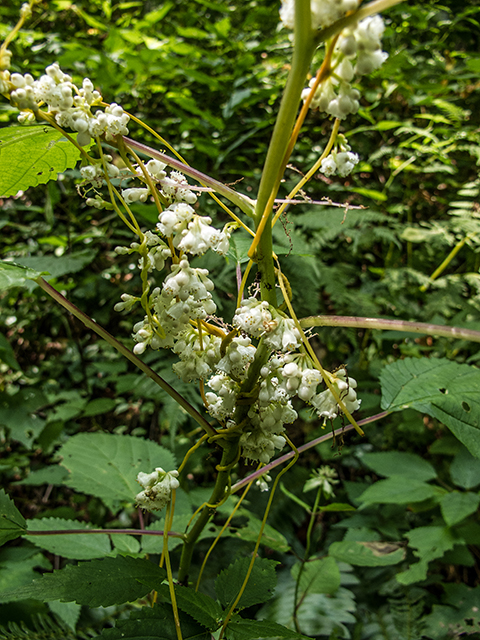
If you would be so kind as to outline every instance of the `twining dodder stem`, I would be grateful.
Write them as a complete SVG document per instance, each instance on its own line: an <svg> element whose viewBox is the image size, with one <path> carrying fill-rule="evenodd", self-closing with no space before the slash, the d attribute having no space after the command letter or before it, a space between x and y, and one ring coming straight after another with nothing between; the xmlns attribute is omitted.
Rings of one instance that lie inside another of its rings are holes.
<svg viewBox="0 0 480 640"><path fill-rule="evenodd" d="M237 437L231 438L222 442L223 448L223 452L221 461L217 468L218 473L214 488L208 503L202 510L194 525L190 531L186 533L181 556L178 577L179 583L188 586L188 576L194 548L198 538L210 519L215 513L217 507L225 498L230 485L230 476L232 467L238 459L240 433Z"/></svg>

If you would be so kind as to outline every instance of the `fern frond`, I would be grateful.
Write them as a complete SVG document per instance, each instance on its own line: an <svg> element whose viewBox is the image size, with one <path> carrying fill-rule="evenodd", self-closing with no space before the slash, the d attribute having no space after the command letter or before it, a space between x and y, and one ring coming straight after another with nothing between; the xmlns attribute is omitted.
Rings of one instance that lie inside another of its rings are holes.
<svg viewBox="0 0 480 640"><path fill-rule="evenodd" d="M10 621L6 627L0 627L0 640L57 640L88 640L99 634L92 629L82 630L75 632L66 625L60 622L53 621L50 617L43 615L38 615L33 620L33 628L29 627L23 620L20 624Z"/></svg>

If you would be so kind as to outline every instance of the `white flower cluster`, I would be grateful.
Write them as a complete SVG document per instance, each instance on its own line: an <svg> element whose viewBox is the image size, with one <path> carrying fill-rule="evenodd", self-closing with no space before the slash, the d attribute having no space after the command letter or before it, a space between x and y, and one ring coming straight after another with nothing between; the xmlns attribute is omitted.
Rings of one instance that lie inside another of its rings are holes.
<svg viewBox="0 0 480 640"><path fill-rule="evenodd" d="M113 103L103 110L92 112L92 108L100 105L103 99L99 92L95 89L90 79L85 78L80 89L73 84L72 78L61 70L57 62L46 68L46 73L37 81L29 74L3 72L1 93L10 93L11 102L21 111L19 122L33 122L41 104L45 103L50 114L54 116L55 120L59 126L78 132L77 143L83 146L89 145L92 137L105 136L106 140L112 142L117 135L128 135L127 125L130 119L121 106Z"/></svg>
<svg viewBox="0 0 480 640"><path fill-rule="evenodd" d="M255 298L250 298L241 302L241 307L237 309L232 322L235 327L256 338L264 337L264 341L267 346L273 350L290 351L298 347L301 342L301 336L292 319L282 316L279 312L271 309L267 301L260 301Z"/></svg>
<svg viewBox="0 0 480 640"><path fill-rule="evenodd" d="M318 29L327 27L344 16L347 12L355 10L358 5L358 0L311 0L311 9L312 29ZM282 0L280 11L280 19L284 26L290 29L294 29L295 0Z"/></svg>
<svg viewBox="0 0 480 640"><path fill-rule="evenodd" d="M352 27L344 30L336 43L331 63L332 73L326 80L319 85L311 103L312 108L317 108L321 111L341 119L357 112L359 107L360 92L352 87L351 83L355 76L365 75L378 69L389 55L381 50L381 40L384 30L384 23L380 15L367 17ZM316 79L312 78L308 88L303 91L302 98L306 99Z"/></svg>
<svg viewBox="0 0 480 640"><path fill-rule="evenodd" d="M320 371L312 366L308 358L301 354L285 354L272 359L262 370L262 374L267 381L271 379L277 387L276 393L277 398L282 391L289 398L296 395L302 400L312 405L316 411L317 415L322 418L333 419L339 414L339 408L337 402L329 389L317 393L317 387L323 380ZM336 372L327 374L332 385L347 409L351 413L359 408L361 401L357 399L356 390L357 384L355 380L347 375L345 367L340 367Z"/></svg>
<svg viewBox="0 0 480 640"><path fill-rule="evenodd" d="M337 174L342 177L345 177L351 173L353 169L359 161L359 158L357 154L351 152L351 148L347 143L343 135L340 134L337 138L337 142L333 151L325 158L321 161L320 171L327 176Z"/></svg>
<svg viewBox="0 0 480 640"><path fill-rule="evenodd" d="M137 494L135 499L136 506L148 511L155 511L163 509L169 502L173 490L179 488L178 471L174 470L166 473L162 468L158 467L155 471L149 474L141 472L137 475L137 482L143 487L143 491Z"/></svg>

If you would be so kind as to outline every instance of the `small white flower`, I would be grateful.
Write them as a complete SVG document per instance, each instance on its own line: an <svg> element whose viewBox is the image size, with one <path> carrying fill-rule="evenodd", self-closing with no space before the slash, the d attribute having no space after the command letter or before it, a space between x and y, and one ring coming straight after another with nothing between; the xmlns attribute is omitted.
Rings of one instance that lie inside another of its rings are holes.
<svg viewBox="0 0 480 640"><path fill-rule="evenodd" d="M155 471L149 474L141 472L137 475L137 482L145 489L136 495L136 506L148 511L155 511L163 509L168 503L171 497L171 492L179 487L178 476L178 471L174 470L166 473L162 468L158 467Z"/></svg>

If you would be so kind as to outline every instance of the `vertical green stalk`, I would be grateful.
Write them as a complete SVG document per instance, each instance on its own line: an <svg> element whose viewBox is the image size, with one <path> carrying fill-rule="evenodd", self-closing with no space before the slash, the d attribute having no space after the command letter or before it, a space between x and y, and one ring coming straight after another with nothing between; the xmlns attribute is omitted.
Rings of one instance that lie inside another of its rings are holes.
<svg viewBox="0 0 480 640"><path fill-rule="evenodd" d="M240 433L239 436L223 441L224 448L221 461L218 467L218 474L213 491L210 497L208 504L204 507L191 530L185 536L179 567L178 579L181 584L188 585L188 576L194 548L199 536L210 519L214 514L218 505L224 500L227 489L230 485L230 476L232 467L238 459Z"/></svg>
<svg viewBox="0 0 480 640"><path fill-rule="evenodd" d="M277 178L287 149L290 136L294 126L302 91L304 89L307 75L315 48L314 35L311 24L310 0L296 0L295 11L295 19L294 48L291 68L267 154L265 164L263 169L255 211L255 221L257 229L264 214L268 216L258 247L256 257L261 278L262 299L276 307L275 274L272 253L272 211L266 211L272 196L275 197L278 190Z"/></svg>

